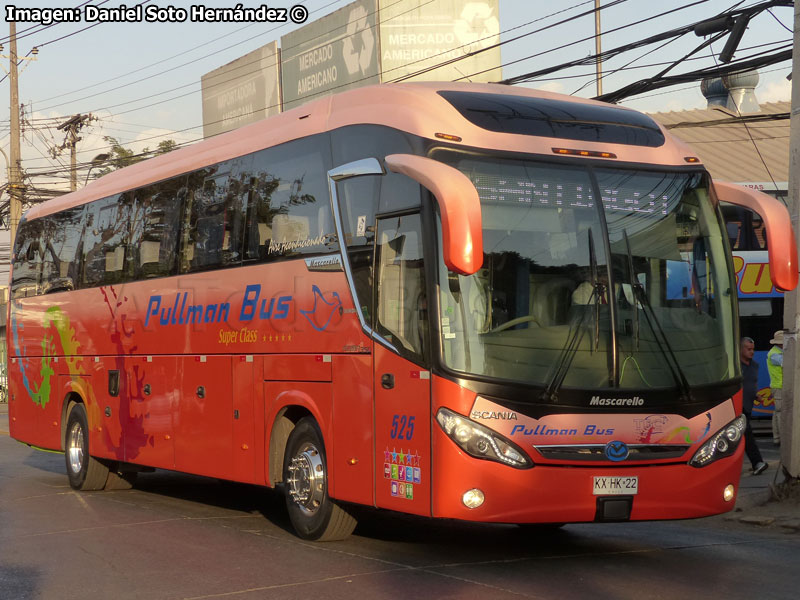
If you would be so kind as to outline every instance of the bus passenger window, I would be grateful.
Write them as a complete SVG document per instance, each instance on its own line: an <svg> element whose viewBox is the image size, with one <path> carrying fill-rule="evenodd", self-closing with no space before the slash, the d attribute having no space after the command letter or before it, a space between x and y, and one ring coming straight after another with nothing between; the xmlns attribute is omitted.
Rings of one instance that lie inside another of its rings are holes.
<svg viewBox="0 0 800 600"><path fill-rule="evenodd" d="M83 207L77 207L56 214L47 216L42 219L44 235L42 249L42 273L40 293L48 294L75 289L77 281L77 257L82 233Z"/></svg>
<svg viewBox="0 0 800 600"><path fill-rule="evenodd" d="M42 262L41 242L40 238L42 233L41 225L43 221L22 222L17 235L15 257L11 286L11 295L15 298L33 296L37 294L40 282Z"/></svg>
<svg viewBox="0 0 800 600"><path fill-rule="evenodd" d="M126 193L103 199L87 205L86 228L83 249L83 270L82 285L88 287L119 283L130 279L131 275L126 268L126 257L129 251L129 229L132 213L132 194Z"/></svg>
<svg viewBox="0 0 800 600"><path fill-rule="evenodd" d="M193 272L235 266L242 261L243 199L244 189L240 182L230 177L231 164L226 162L219 165L190 174L186 203L184 230L181 254L181 272Z"/></svg>
<svg viewBox="0 0 800 600"><path fill-rule="evenodd" d="M176 216L180 214L181 205L186 193L185 178L180 177L137 191L131 235L133 270L136 279L140 279L173 275L176 273L176 256L180 223Z"/></svg>
<svg viewBox="0 0 800 600"><path fill-rule="evenodd" d="M322 151L327 145L316 137L292 142L256 153L253 160L253 171L247 195L245 259L264 261L310 254L327 253L335 249L334 236L326 174L329 167L329 159Z"/></svg>

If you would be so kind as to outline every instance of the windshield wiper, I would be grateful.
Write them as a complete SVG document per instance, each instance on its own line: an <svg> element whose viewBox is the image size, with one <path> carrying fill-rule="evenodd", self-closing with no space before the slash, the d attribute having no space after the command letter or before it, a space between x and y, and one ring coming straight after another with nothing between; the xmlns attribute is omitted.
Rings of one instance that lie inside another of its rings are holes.
<svg viewBox="0 0 800 600"><path fill-rule="evenodd" d="M638 281L634 268L633 258L626 228L623 232L624 239L626 247L629 276L630 279L631 293L633 300L632 312L633 314L633 326L634 350L639 350L639 318L635 291Z"/></svg>
<svg viewBox="0 0 800 600"><path fill-rule="evenodd" d="M558 403L558 392L565 378L574 357L586 331L583 325L589 310L583 310L574 328L571 327L568 339L562 350L555 370L542 395L542 400L546 402ZM601 296L604 286L599 280L592 231L589 227L588 234L590 267L592 291L585 305L594 304L595 322L594 329L594 342L593 347L596 352L599 341L599 315Z"/></svg>
<svg viewBox="0 0 800 600"><path fill-rule="evenodd" d="M657 346L663 355L672 376L682 396L683 401L692 401L691 388L686 377L652 306L643 285L636 280L633 288L634 304L637 300L641 301L644 315L653 334ZM628 256L632 265L632 256L628 245Z"/></svg>

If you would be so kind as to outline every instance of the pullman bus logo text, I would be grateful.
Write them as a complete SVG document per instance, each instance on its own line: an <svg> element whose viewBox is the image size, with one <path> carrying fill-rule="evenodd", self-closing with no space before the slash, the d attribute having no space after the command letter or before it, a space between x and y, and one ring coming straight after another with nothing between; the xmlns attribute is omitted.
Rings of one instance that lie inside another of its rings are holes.
<svg viewBox="0 0 800 600"><path fill-rule="evenodd" d="M617 407L626 406L624 407L633 406L640 406L644 405L644 399L638 396L626 398L602 398L596 395L591 398L589 405L592 406L612 406Z"/></svg>

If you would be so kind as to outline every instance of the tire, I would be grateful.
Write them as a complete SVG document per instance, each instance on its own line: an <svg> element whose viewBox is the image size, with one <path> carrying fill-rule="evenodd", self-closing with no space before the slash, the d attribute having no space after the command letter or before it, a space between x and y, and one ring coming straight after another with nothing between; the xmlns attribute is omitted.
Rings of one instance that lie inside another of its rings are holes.
<svg viewBox="0 0 800 600"><path fill-rule="evenodd" d="M321 434L315 421L309 417L299 421L289 436L284 457L283 470L283 478L287 508L291 522L299 537L314 541L327 541L342 540L351 534L356 525L356 519L329 497L326 456Z"/></svg>
<svg viewBox="0 0 800 600"><path fill-rule="evenodd" d="M108 466L90 455L89 440L89 430L86 412L83 404L75 404L69 413L64 444L66 468L70 485L74 489L84 491L101 490L105 487L109 472Z"/></svg>

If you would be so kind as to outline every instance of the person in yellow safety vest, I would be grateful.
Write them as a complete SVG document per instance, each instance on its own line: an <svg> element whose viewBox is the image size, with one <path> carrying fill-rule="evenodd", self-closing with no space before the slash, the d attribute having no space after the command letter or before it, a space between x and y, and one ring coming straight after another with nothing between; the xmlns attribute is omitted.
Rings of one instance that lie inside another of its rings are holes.
<svg viewBox="0 0 800 600"><path fill-rule="evenodd" d="M784 332L780 330L775 332L773 338L769 341L773 345L767 356L767 365L770 378L770 386L772 393L774 404L774 412L772 418L772 424L773 440L776 445L780 445L780 418L782 399L782 386L783 342Z"/></svg>

